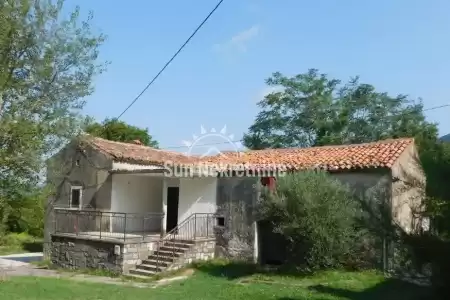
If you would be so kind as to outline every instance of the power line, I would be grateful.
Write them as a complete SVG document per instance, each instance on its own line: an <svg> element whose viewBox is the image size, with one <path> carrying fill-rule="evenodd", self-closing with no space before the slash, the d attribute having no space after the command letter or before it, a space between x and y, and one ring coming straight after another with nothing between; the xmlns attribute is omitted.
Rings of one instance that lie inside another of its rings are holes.
<svg viewBox="0 0 450 300"><path fill-rule="evenodd" d="M197 27L194 31L189 37L182 45L162 68L145 87L140 93L125 109L116 119L118 119L124 115L146 91L156 80L164 71L169 65L178 55L185 47L196 34L208 20L213 14L220 6L224 0L220 0L216 5L204 19Z"/></svg>
<svg viewBox="0 0 450 300"><path fill-rule="evenodd" d="M238 143L243 141L243 139L238 140L230 141L212 143L208 143L196 145L197 147L208 146L219 145L233 143ZM422 112L434 110L447 107L450 107L450 104L445 104L443 105L437 106L424 109L421 110ZM188 148L188 146L173 146L169 147L166 147L160 150L168 150L177 149ZM397 115L392 115L388 117L392 117ZM404 114L400 114L400 116L403 115L405 115L405 112Z"/></svg>
<svg viewBox="0 0 450 300"><path fill-rule="evenodd" d="M450 107L450 104L443 104L445 105L435 106L437 107L433 107L426 109L421 110L424 112L424 111L428 111L437 109L446 107Z"/></svg>

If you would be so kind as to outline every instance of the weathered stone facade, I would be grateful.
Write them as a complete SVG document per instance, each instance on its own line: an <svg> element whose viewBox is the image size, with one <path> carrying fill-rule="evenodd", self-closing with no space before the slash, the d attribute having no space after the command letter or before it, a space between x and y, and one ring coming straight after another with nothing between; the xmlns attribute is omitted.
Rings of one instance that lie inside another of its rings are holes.
<svg viewBox="0 0 450 300"><path fill-rule="evenodd" d="M78 143L79 141L74 140L57 154L47 161L47 181L57 187L55 196L49 198L46 208L46 217L44 221L44 255L47 259L51 253L51 235L55 229L55 215L54 211L55 207L67 208L69 204L69 200L71 193L71 186L79 186L83 187L83 195L82 204L83 208L94 208L100 211L109 211L111 207L112 175L109 172L113 163L110 157L103 154L90 146Z"/></svg>
<svg viewBox="0 0 450 300"><path fill-rule="evenodd" d="M256 261L255 244L256 240L255 231L256 224L255 219L255 209L258 198L257 181L257 177L235 177L229 178L226 177L218 179L217 198L218 214L223 217L223 226L218 226L215 228L216 246L216 256L251 261Z"/></svg>
<svg viewBox="0 0 450 300"><path fill-rule="evenodd" d="M63 268L76 269L103 269L120 274L126 274L144 259L148 257L151 252L155 250L156 246L156 242L151 241L135 242L128 242L120 241L91 239L84 237L79 237L60 235L52 235L50 249L50 258L53 265ZM117 253L115 247L121 247Z"/></svg>
<svg viewBox="0 0 450 300"><path fill-rule="evenodd" d="M195 241L193 245L180 256L166 269L167 271L176 270L186 266L193 262L198 261L213 259L215 256L215 246L216 244L215 239L209 239L205 240L199 240Z"/></svg>

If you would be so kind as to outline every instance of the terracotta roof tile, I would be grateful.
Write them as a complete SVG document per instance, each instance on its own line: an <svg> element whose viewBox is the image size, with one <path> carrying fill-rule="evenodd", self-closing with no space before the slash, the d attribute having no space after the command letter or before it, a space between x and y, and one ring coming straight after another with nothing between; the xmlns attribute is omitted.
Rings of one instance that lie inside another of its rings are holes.
<svg viewBox="0 0 450 300"><path fill-rule="evenodd" d="M407 138L384 140L372 143L304 148L292 148L257 150L242 152L229 152L219 155L201 158L193 156L187 156L178 152L157 149L145 146L128 143L116 142L90 136L85 140L95 148L112 157L116 161L148 165L163 165L167 162L182 164L194 164L198 163L233 166L244 166L250 169L272 169L278 167L293 170L320 168L326 170L337 170L371 168L390 168L407 147L415 142L412 138Z"/></svg>
<svg viewBox="0 0 450 300"><path fill-rule="evenodd" d="M250 168L256 167L262 165L282 166L288 169L295 170L318 168L329 170L351 169L372 168L390 168L407 147L415 142L412 138L395 139L384 140L372 143L304 148L293 148L258 150L238 153L224 157L217 156L205 158L206 161L217 164L241 164L246 165Z"/></svg>
<svg viewBox="0 0 450 300"><path fill-rule="evenodd" d="M150 147L133 143L125 143L112 141L96 137L87 136L85 141L96 149L112 157L113 160L119 162L124 162L147 165L164 165L165 162L174 162L182 164L194 163L199 159L194 157L189 157L178 152L157 149Z"/></svg>

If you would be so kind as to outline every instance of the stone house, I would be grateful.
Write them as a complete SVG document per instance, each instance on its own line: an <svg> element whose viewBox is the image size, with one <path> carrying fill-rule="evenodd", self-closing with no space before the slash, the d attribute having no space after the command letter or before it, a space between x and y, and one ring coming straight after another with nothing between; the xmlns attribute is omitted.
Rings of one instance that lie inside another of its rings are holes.
<svg viewBox="0 0 450 300"><path fill-rule="evenodd" d="M381 189L392 210L392 219L407 231L415 230L418 224L413 211L421 205L424 192L425 177L419 163L413 139L406 138L386 140L372 143L325 147L259 150L200 158L130 143L121 143L88 136L71 143L49 160L48 180L57 185L57 193L48 206L45 234L47 256L57 265L70 268L106 268L114 271L139 275L151 275L162 270L173 269L197 259L208 259L215 256L242 257L259 262L261 242L258 238L258 227L252 210L259 197L259 182L273 187L280 172L293 172L316 168L325 170L360 193L369 193ZM413 181L422 184L409 184Z"/></svg>

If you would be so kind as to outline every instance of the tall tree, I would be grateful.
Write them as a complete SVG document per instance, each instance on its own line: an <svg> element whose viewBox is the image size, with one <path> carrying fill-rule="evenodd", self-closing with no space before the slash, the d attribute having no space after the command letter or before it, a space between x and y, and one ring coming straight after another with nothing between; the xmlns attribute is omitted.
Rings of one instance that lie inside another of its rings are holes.
<svg viewBox="0 0 450 300"><path fill-rule="evenodd" d="M369 142L389 138L414 137L419 147L420 158L427 178L427 209L441 231L446 231L450 235L450 189L446 181L450 173L450 144L437 141L437 125L426 120L421 101L414 101L404 95L393 96L377 91L373 85L360 83L357 77L345 83L320 73L314 68L305 73L290 77L275 72L267 81L267 85L278 87L258 103L261 110L244 138L244 146L253 149L288 147L307 147L334 144L345 144Z"/></svg>
<svg viewBox="0 0 450 300"><path fill-rule="evenodd" d="M426 121L422 111L423 107L421 101L413 101L404 95L392 96L376 90L374 86L361 83L357 77L343 84L340 80L330 78L325 74L321 74L314 68L305 73L290 77L285 76L280 73L274 73L267 81L267 85L277 87L277 91L268 95L258 103L261 110L252 126L244 137L244 143L248 148L257 149L273 147L306 147L331 144L343 144L367 142L388 138L403 137L416 137L421 141L430 140L435 141L437 137L437 125Z"/></svg>
<svg viewBox="0 0 450 300"><path fill-rule="evenodd" d="M64 1L38 0L5 0L0 3L0 184L0 212L4 219L10 206L8 202L21 198L22 194L37 183L39 173L42 169L45 157L52 153L65 142L80 131L81 111L84 104L84 98L93 92L93 77L105 70L106 63L98 63L99 47L105 42L105 36L101 34L92 34L90 24L92 13L86 21L79 20L79 7L68 18L64 18L62 12Z"/></svg>
<svg viewBox="0 0 450 300"><path fill-rule="evenodd" d="M158 141L153 140L152 136L148 133L148 128L140 128L115 119L110 119L106 118L101 124L95 122L87 126L85 130L89 134L100 137L110 140L122 142L132 142L138 140L144 145L156 148L158 148Z"/></svg>

